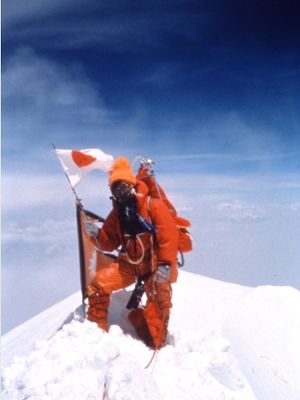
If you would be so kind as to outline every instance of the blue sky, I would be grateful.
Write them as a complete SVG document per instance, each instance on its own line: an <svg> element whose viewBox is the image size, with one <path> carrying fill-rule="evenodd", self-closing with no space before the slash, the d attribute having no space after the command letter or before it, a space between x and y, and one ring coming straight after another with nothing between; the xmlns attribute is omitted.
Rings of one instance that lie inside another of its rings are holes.
<svg viewBox="0 0 300 400"><path fill-rule="evenodd" d="M272 157L276 168L296 168L299 155L299 107L300 101L299 72L299 6L290 1L226 1L168 1L164 2L128 1L54 1L46 3L38 0L22 5L13 0L3 2L3 94L4 130L13 134L3 135L4 161L8 152L7 168L12 164L11 157L26 140L30 147L46 149L54 142L59 146L69 146L70 142L79 147L86 146L87 142L108 147L111 152L124 148L123 139L125 135L128 147L135 148L137 152L153 147L153 154L162 153L177 154L179 150L185 154L246 154L257 159L243 158L245 168L258 167L260 163L256 156Z"/></svg>
<svg viewBox="0 0 300 400"><path fill-rule="evenodd" d="M51 151L52 143L61 148L100 148L114 156L125 155L131 159L140 154L155 159L158 173L182 214L192 219L196 250L189 256L186 268L208 276L244 284L292 284L300 288L298 269L300 257L298 246L300 211L300 52L300 5L293 1L166 1L162 2L132 1L32 0L23 4L14 0L3 0L2 5L2 129L3 242L4 329L8 329L44 307L78 289L76 231L72 196L58 163ZM84 200L97 212L104 215L109 209L108 192L105 178L96 173L79 190ZM22 311L12 319L9 314L18 307L23 298ZM11 287L19 289L11 295Z"/></svg>

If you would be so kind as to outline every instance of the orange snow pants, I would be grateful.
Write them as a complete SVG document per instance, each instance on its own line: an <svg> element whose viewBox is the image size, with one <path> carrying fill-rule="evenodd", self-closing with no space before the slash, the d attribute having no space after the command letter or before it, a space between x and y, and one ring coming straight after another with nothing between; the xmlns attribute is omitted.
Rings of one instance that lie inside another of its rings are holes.
<svg viewBox="0 0 300 400"><path fill-rule="evenodd" d="M100 267L96 272L94 277L91 282L88 289L89 304L87 313L87 317L89 321L97 323L99 327L107 331L108 331L107 321L108 323L108 312L110 301L110 294L113 292L129 286L135 282L135 272L130 266L122 263L122 269L118 262L114 262L109 265Z"/></svg>
<svg viewBox="0 0 300 400"><path fill-rule="evenodd" d="M100 328L107 330L108 311L110 300L110 294L115 291L128 287L136 282L137 275L134 266L119 259L120 262L114 262L108 266L102 267L98 269L93 279L89 288L89 305L87 313L89 320L97 323ZM163 328L164 332L162 336L165 340L167 332L167 327L169 318L170 310L172 306L171 300L172 294L171 285L169 281L156 283L154 277L150 277L145 285L145 289L148 300L148 305L156 303L157 315L152 318L157 318L162 321ZM147 306L145 310L147 312ZM131 318L129 319L133 322Z"/></svg>
<svg viewBox="0 0 300 400"><path fill-rule="evenodd" d="M130 264L122 262L114 262L107 266L101 267L97 270L94 278L91 283L91 289L95 291L102 291L107 294L109 294L113 292L127 287L131 285L135 282L136 274L134 268Z"/></svg>

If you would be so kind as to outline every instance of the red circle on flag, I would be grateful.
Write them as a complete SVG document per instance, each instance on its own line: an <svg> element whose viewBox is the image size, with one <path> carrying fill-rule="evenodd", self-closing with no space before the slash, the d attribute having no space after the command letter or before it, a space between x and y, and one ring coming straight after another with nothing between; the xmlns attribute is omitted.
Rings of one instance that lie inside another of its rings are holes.
<svg viewBox="0 0 300 400"><path fill-rule="evenodd" d="M93 163L96 159L96 158L90 155L85 154L79 151L73 150L71 154L73 160L78 167L84 167L89 165Z"/></svg>

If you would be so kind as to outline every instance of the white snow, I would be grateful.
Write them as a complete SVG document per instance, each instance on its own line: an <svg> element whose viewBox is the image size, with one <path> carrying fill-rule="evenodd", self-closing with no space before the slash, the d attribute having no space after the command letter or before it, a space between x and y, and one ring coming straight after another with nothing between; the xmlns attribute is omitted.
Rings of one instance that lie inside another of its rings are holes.
<svg viewBox="0 0 300 400"><path fill-rule="evenodd" d="M300 292L290 287L276 287L266 286L251 288L214 280L190 273L180 271L178 283L174 285L173 307L169 327L168 344L157 353L149 367L145 369L153 354L136 336L127 318L126 302L131 292L124 290L113 295L110 311L110 329L108 333L101 331L95 324L83 320L80 314L80 293L75 294L8 333L2 339L2 400L9 400L97 400L148 400L186 400L300 400L299 370L300 372Z"/></svg>
<svg viewBox="0 0 300 400"><path fill-rule="evenodd" d="M230 340L233 352L237 355L243 371L255 393L259 393L258 399L273 399L300 400L300 292L290 287L281 287L263 286L252 290L237 307L231 309L230 316L224 326L224 333Z"/></svg>

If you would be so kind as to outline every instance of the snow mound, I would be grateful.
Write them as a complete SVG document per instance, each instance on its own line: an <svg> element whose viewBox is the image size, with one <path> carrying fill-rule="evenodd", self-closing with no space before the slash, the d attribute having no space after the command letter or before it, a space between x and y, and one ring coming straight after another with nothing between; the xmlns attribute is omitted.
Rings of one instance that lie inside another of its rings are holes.
<svg viewBox="0 0 300 400"><path fill-rule="evenodd" d="M207 333L201 332L173 332L169 338L170 344L158 352L149 368L145 368L154 353L140 341L125 333L116 325L111 326L109 333L99 330L95 324L85 321L73 320L54 335L50 340L38 342L32 352L26 357L14 357L10 365L3 371L3 400L48 400L53 399L76 400L89 399L128 400L193 399L213 400L217 399L230 400L251 400L255 399L246 381L229 353L230 345L216 332Z"/></svg>
<svg viewBox="0 0 300 400"><path fill-rule="evenodd" d="M157 353L149 367L145 368L154 353L137 338L127 318L126 304L131 291L125 290L113 294L110 311L110 329L108 333L102 331L94 324L82 319L80 312L80 294L75 294L21 325L4 336L2 342L3 363L2 400L86 400L148 400L287 400L300 400L299 374L300 368L300 292L291 287L264 286L256 288L250 288L214 280L181 271L178 283L174 285L173 306L169 327L168 344Z"/></svg>
<svg viewBox="0 0 300 400"><path fill-rule="evenodd" d="M58 329L68 321L72 319L76 310L81 303L81 296L80 292L76 292L76 293L55 304L22 324L13 329L2 337L1 340L2 353L1 362L2 366L7 366L14 355L23 356L28 355L31 350L32 351L37 341L47 339L54 335Z"/></svg>
<svg viewBox="0 0 300 400"><path fill-rule="evenodd" d="M253 390L259 400L296 400L300 399L300 385L299 381L300 361L300 292L292 287L261 286L252 290L230 311L223 330L224 334L230 341L233 353L238 357L239 363Z"/></svg>

